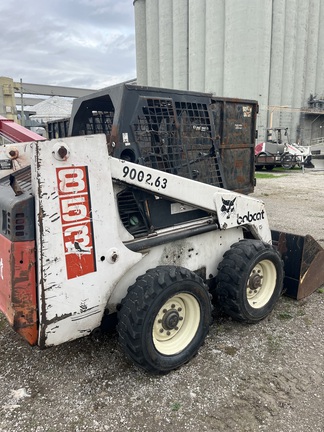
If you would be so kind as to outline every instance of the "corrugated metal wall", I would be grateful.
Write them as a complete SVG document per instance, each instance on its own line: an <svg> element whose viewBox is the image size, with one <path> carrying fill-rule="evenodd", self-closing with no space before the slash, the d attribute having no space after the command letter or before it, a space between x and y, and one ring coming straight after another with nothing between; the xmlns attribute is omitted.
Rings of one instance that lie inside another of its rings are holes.
<svg viewBox="0 0 324 432"><path fill-rule="evenodd" d="M261 108L258 123L259 132L264 136L272 110L273 126L290 127L294 139L299 129L302 139L306 133L305 126L300 127L300 109L306 106L310 94L324 95L324 0L134 0L135 12L137 63L137 77L139 85L144 85L212 92L219 96L246 98L258 100ZM284 106L289 107L284 109L270 108L274 106Z"/></svg>

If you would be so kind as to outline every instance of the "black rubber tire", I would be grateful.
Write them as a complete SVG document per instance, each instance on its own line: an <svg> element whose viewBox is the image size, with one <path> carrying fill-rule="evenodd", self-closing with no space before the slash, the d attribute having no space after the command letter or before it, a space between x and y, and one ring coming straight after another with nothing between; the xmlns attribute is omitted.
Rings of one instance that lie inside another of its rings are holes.
<svg viewBox="0 0 324 432"><path fill-rule="evenodd" d="M280 160L281 166L285 169L292 169L295 163L294 161L294 157L290 154L284 154L281 158L281 162Z"/></svg>
<svg viewBox="0 0 324 432"><path fill-rule="evenodd" d="M274 169L275 165L265 165L265 169L268 171L272 171Z"/></svg>
<svg viewBox="0 0 324 432"><path fill-rule="evenodd" d="M208 332L212 319L212 311L211 296L203 280L194 273L185 268L172 266L161 266L148 270L145 275L138 277L134 285L130 287L126 296L122 301L118 314L118 323L117 328L120 344L126 355L139 367L152 373L163 374L175 369L186 363L196 354L203 343Z"/></svg>
<svg viewBox="0 0 324 432"><path fill-rule="evenodd" d="M266 154L262 152L257 155L255 155L255 170L257 171L261 171L264 167L264 165L263 164L259 162L259 156L266 156Z"/></svg>
<svg viewBox="0 0 324 432"><path fill-rule="evenodd" d="M230 249L225 253L222 261L219 265L215 288L211 292L215 301L218 302L218 306L222 311L236 320L248 323L256 323L263 319L271 312L282 293L284 272L283 269L283 263L279 254L271 245L258 240L245 239L233 244Z"/></svg>

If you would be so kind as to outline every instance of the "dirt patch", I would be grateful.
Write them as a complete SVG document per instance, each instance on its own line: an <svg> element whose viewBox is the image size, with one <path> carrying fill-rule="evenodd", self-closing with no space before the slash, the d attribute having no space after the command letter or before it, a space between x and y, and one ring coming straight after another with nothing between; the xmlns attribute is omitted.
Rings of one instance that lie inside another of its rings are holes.
<svg viewBox="0 0 324 432"><path fill-rule="evenodd" d="M0 315L0 430L8 432L53 431L161 431L235 431L322 432L324 423L323 399L324 395L324 293L316 292L300 303L284 296L267 319L255 325L242 325L224 317L216 317L205 343L195 358L182 368L162 377L151 376L140 371L126 360L118 345L116 334L102 336L98 342L89 337L42 351L28 346L9 327ZM323 212L324 208L324 173L313 171L293 171L284 176L258 180L254 195L265 201L271 227L299 234L310 234L324 246Z"/></svg>

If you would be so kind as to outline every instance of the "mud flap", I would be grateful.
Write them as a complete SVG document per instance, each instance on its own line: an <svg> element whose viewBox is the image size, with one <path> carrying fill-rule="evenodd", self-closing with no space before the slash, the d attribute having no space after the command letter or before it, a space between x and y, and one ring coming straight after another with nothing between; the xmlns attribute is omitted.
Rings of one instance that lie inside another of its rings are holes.
<svg viewBox="0 0 324 432"><path fill-rule="evenodd" d="M284 268L285 274L284 283L285 295L294 298L298 300L307 297L324 284L324 250L311 235L303 236L276 231L271 231L273 244L281 254L284 262Z"/></svg>

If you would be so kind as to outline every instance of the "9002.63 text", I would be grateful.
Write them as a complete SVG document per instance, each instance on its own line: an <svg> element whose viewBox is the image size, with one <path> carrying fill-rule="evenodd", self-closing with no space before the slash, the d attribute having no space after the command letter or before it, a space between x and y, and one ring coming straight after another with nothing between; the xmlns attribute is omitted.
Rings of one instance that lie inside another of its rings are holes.
<svg viewBox="0 0 324 432"><path fill-rule="evenodd" d="M136 180L141 183L142 182L154 187L164 189L167 187L167 179L159 176L155 177L150 173L145 173L141 170L136 170L138 169L132 168L131 169L127 166L123 166L123 177L125 178L127 177L132 180Z"/></svg>

